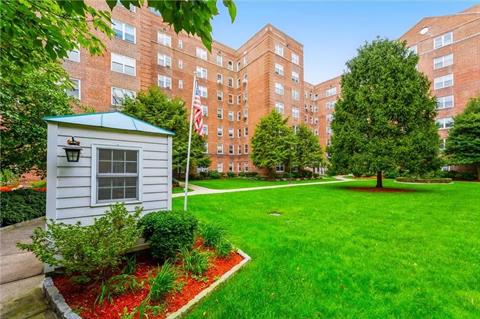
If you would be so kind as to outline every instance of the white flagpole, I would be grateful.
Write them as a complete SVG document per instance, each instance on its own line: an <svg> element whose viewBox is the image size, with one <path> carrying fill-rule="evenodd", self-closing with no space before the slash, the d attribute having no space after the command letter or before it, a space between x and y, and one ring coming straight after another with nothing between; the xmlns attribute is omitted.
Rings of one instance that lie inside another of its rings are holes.
<svg viewBox="0 0 480 319"><path fill-rule="evenodd" d="M192 97L190 114L189 129L189 134L188 145L187 158L186 171L185 178L184 199L184 211L187 211L188 193L189 170L190 163L190 159L191 143L192 138L193 116L193 105L195 97L196 85L196 72L194 72L193 86Z"/></svg>

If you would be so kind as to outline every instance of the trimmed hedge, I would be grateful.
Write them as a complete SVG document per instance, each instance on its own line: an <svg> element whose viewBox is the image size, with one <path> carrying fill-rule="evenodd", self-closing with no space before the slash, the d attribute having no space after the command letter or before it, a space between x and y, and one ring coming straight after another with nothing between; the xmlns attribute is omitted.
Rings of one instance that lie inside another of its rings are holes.
<svg viewBox="0 0 480 319"><path fill-rule="evenodd" d="M397 182L414 183L451 183L453 179L449 178L422 178L398 177L395 179Z"/></svg>
<svg viewBox="0 0 480 319"><path fill-rule="evenodd" d="M153 256L161 260L174 259L181 250L187 248L191 248L194 242L195 235L198 225L197 219L192 215L183 211L158 211L147 214L140 220L139 225L143 231L143 237L150 245L150 249Z"/></svg>
<svg viewBox="0 0 480 319"><path fill-rule="evenodd" d="M9 192L1 192L0 225L2 227L44 216L46 211L46 192L37 191L30 189L20 189Z"/></svg>

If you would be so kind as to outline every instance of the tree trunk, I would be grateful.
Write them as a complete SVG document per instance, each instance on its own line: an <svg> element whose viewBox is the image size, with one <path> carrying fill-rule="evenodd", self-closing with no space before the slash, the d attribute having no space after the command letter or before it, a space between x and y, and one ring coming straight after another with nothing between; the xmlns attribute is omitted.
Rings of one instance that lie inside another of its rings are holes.
<svg viewBox="0 0 480 319"><path fill-rule="evenodd" d="M377 171L377 177L376 188L383 188L382 175L382 171Z"/></svg>

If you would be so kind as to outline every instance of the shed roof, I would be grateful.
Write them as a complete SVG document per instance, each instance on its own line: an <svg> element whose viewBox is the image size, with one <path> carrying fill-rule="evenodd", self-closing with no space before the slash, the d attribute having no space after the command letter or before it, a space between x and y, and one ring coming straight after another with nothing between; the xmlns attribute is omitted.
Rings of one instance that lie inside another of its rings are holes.
<svg viewBox="0 0 480 319"><path fill-rule="evenodd" d="M158 127L136 118L119 112L105 112L103 113L96 113L78 114L58 116L47 116L42 119L48 122L52 122L65 123L77 125L106 128L141 132L166 135L175 135L175 133L171 131Z"/></svg>

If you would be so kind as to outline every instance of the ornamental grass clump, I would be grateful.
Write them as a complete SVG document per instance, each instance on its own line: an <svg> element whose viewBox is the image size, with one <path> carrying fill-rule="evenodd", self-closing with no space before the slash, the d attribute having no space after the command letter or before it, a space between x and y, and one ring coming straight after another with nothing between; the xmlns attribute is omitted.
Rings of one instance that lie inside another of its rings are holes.
<svg viewBox="0 0 480 319"><path fill-rule="evenodd" d="M68 225L51 221L47 223L46 229L38 228L34 231L31 244L18 243L19 248L32 252L43 262L55 267L62 266L67 274L72 276L73 281L84 283L94 279L103 279L120 265L126 252L134 246L140 237L141 231L138 225L141 209L137 208L134 213L129 213L123 204L116 204L111 206L104 216L95 220L92 226L83 226L79 223L72 225Z"/></svg>
<svg viewBox="0 0 480 319"><path fill-rule="evenodd" d="M180 256L183 262L183 267L185 271L191 273L193 278L199 278L204 275L204 273L208 270L210 262L209 263L210 256L210 252L203 252L198 249L194 249L190 250L184 248L181 252Z"/></svg>
<svg viewBox="0 0 480 319"><path fill-rule="evenodd" d="M209 224L204 224L200 229L200 234L203 239L204 246L215 249L215 251L218 257L225 257L229 255L233 249L233 247L230 242L226 238L226 234L225 230L221 227L217 225Z"/></svg>

